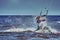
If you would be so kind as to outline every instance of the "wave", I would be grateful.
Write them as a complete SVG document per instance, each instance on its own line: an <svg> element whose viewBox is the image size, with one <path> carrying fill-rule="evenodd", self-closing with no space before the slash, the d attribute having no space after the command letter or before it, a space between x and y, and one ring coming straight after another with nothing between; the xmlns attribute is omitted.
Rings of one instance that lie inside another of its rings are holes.
<svg viewBox="0 0 60 40"><path fill-rule="evenodd" d="M60 21L57 21L57 23L60 23Z"/></svg>
<svg viewBox="0 0 60 40"><path fill-rule="evenodd" d="M12 29L2 30L0 32L19 32L30 31L36 32L40 33L44 33L44 32L45 31L45 33L49 33L51 32L48 32L48 30L46 30L43 31L41 29L37 31L34 31L37 29L35 28L10 28ZM52 33L60 33L60 32L53 28L49 27L49 29Z"/></svg>

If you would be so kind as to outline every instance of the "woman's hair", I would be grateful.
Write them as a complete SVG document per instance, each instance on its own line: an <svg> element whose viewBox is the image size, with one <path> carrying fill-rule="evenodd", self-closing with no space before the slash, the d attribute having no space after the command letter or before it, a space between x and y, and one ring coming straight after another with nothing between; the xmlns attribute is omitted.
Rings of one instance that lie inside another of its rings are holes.
<svg viewBox="0 0 60 40"><path fill-rule="evenodd" d="M39 19L41 17L39 16L38 15L36 19Z"/></svg>

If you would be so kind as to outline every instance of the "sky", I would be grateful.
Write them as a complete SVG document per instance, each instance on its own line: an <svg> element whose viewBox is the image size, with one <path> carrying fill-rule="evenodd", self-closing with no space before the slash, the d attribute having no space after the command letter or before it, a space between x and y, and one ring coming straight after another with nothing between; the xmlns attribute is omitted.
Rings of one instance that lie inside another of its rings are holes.
<svg viewBox="0 0 60 40"><path fill-rule="evenodd" d="M0 15L39 15L41 10L45 8L47 8L49 10L48 15L60 15L60 0L0 0Z"/></svg>

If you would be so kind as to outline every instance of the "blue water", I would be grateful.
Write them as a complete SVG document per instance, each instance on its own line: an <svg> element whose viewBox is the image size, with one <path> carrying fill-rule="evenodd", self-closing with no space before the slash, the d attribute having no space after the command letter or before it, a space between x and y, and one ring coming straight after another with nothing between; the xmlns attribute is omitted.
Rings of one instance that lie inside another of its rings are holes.
<svg viewBox="0 0 60 40"><path fill-rule="evenodd" d="M6 30L12 28L13 28L13 26L17 28L30 28L28 27L32 28L30 27L36 28L37 26L36 21L35 17L36 19L36 16L30 15L8 15L2 16L4 15L0 15L0 32L2 30ZM31 32L24 32L22 33L12 33L4 34L0 34L0 40L60 40L60 36L50 35L46 34L48 35L45 34L43 34L49 37L50 38L34 38L30 37L38 34ZM54 15L51 15L47 16L47 21L48 25L57 30L60 31L60 16ZM21 39L16 36L20 36L29 37L27 38Z"/></svg>

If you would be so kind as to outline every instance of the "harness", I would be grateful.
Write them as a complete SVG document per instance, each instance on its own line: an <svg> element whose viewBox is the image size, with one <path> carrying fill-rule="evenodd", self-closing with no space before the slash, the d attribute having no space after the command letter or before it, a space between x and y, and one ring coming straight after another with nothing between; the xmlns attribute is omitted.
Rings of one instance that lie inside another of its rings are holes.
<svg viewBox="0 0 60 40"><path fill-rule="evenodd" d="M43 21L45 21L45 19L43 20L37 20L37 23L39 23Z"/></svg>

